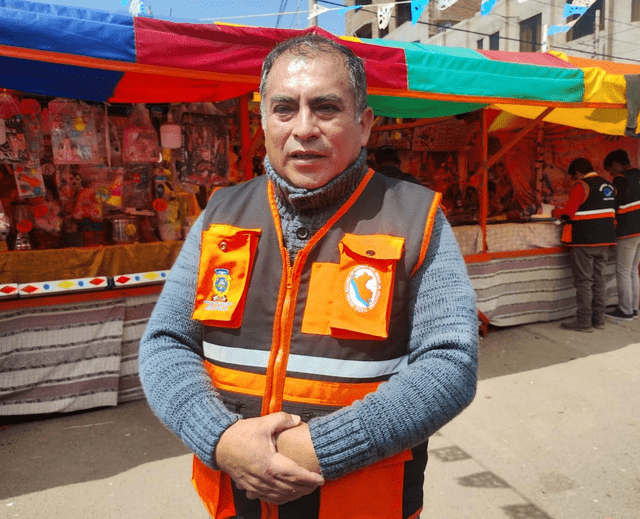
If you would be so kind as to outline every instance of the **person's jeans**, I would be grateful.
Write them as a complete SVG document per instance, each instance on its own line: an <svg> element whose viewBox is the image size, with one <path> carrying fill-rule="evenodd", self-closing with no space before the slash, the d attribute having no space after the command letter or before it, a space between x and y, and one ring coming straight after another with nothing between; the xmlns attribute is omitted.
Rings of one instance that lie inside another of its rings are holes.
<svg viewBox="0 0 640 519"><path fill-rule="evenodd" d="M603 322L606 308L605 299L605 292L606 286L604 274L609 252L609 246L572 246L570 252L570 262L573 274L576 291L576 303L577 307L576 318L578 324L589 328L593 322Z"/></svg>
<svg viewBox="0 0 640 519"><path fill-rule="evenodd" d="M638 310L640 291L640 278L638 269L640 262L640 236L618 239L617 241L616 254L616 274L618 298L618 306L623 313L629 315Z"/></svg>

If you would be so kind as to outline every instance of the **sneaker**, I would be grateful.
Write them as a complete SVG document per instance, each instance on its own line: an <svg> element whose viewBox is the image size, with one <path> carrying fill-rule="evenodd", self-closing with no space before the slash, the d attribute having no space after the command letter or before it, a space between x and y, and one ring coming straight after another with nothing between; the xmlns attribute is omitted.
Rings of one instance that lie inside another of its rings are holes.
<svg viewBox="0 0 640 519"><path fill-rule="evenodd" d="M583 325L574 320L575 321L565 322L561 323L560 327L565 329L583 332L588 333L592 333L592 327L589 325Z"/></svg>
<svg viewBox="0 0 640 519"><path fill-rule="evenodd" d="M633 314L626 314L621 311L619 307L618 306L615 310L606 313L606 316L612 319L619 321L629 321L633 320L634 316Z"/></svg>
<svg viewBox="0 0 640 519"><path fill-rule="evenodd" d="M634 310L633 313L633 317L635 320L638 316L638 310Z"/></svg>

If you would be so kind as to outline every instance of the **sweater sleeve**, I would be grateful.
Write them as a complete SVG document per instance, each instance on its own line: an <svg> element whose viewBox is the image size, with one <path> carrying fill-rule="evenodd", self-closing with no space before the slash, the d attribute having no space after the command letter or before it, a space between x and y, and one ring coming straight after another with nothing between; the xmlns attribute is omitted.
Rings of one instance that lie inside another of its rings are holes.
<svg viewBox="0 0 640 519"><path fill-rule="evenodd" d="M586 185L582 182L576 182L571 188L568 200L563 208L557 208L552 211L552 215L556 218L559 218L564 215L568 216L570 219L573 218L579 207L586 199L587 194L586 189Z"/></svg>
<svg viewBox="0 0 640 519"><path fill-rule="evenodd" d="M163 423L171 430L207 465L215 467L213 454L219 438L228 427L241 417L229 412L218 397L203 363L202 336L203 332L201 323L191 319L197 282L202 221L201 216L193 226L170 273L141 340L139 352L139 369L141 382L150 407Z"/></svg>
<svg viewBox="0 0 640 519"><path fill-rule="evenodd" d="M452 230L440 209L436 219L427 255L423 264L413 277L410 289L409 315L411 330L409 346L409 365L363 399L324 417L315 418L309 422L311 435L323 476L329 479L337 478L421 443L461 412L474 399L477 382L477 361L478 327L474 292L470 284L465 265Z"/></svg>

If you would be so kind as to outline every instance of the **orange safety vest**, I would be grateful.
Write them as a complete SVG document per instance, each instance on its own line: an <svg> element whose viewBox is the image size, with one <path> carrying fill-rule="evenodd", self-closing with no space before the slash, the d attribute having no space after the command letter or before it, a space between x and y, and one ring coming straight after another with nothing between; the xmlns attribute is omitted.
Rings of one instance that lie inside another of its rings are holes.
<svg viewBox="0 0 640 519"><path fill-rule="evenodd" d="M615 245L615 188L603 178L591 172L579 181L585 186L585 198L577 210L570 223L564 225L561 240L566 246L598 246Z"/></svg>
<svg viewBox="0 0 640 519"><path fill-rule="evenodd" d="M347 202L313 236L291 264L283 239L272 185L265 176L240 185L219 190L213 194L204 215L200 266L193 318L203 322L205 366L226 407L246 418L282 411L298 414L305 420L330 413L363 398L407 364L407 344L410 331L407 318L407 294L411 276L424 261L440 196L428 189L385 177L370 170ZM417 516L423 503L410 497L421 493L426 457L426 443L333 481L328 481L314 493L279 507L249 500L234 486L227 474L209 468L194 457L193 483L212 517L218 519L237 516L282 519L290 517L397 519Z"/></svg>

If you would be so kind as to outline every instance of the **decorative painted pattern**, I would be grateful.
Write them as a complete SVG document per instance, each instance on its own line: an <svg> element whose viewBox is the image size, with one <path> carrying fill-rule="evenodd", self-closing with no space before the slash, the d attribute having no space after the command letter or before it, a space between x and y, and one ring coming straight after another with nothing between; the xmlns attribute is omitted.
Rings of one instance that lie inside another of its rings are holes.
<svg viewBox="0 0 640 519"><path fill-rule="evenodd" d="M18 284L14 283L7 284L0 284L0 298L18 297L19 292L19 288Z"/></svg>
<svg viewBox="0 0 640 519"><path fill-rule="evenodd" d="M109 281L107 277L103 276L58 280L32 283L18 284L18 291L20 296L32 296L52 294L54 293L58 294L68 292L87 290L104 289L109 287Z"/></svg>
<svg viewBox="0 0 640 519"><path fill-rule="evenodd" d="M144 284L161 283L165 281L170 270L163 270L161 271L154 271L139 273L124 274L122 275L114 276L113 279L115 286L127 286Z"/></svg>

